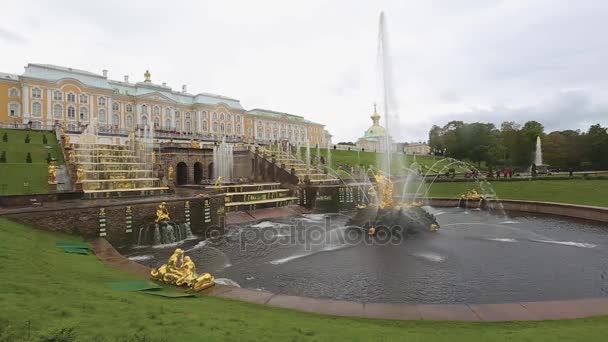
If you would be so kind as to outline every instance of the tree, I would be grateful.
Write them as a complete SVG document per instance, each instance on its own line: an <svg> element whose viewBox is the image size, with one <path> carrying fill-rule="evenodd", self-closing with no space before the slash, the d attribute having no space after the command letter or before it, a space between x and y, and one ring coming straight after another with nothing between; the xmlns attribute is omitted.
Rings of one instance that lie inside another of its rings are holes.
<svg viewBox="0 0 608 342"><path fill-rule="evenodd" d="M6 163L6 151L2 151L2 153L0 155L0 163Z"/></svg>
<svg viewBox="0 0 608 342"><path fill-rule="evenodd" d="M43 144L45 144L45 146L48 142L46 135L44 135L43 134L42 139Z"/></svg>
<svg viewBox="0 0 608 342"><path fill-rule="evenodd" d="M3 142L8 142L8 137L7 132L4 132L3 136L2 138Z"/></svg>
<svg viewBox="0 0 608 342"><path fill-rule="evenodd" d="M32 159L31 154L32 153L28 152L26 158L26 163L32 163Z"/></svg>
<svg viewBox="0 0 608 342"><path fill-rule="evenodd" d="M608 169L608 133L606 128L601 127L600 123L591 126L585 136L584 141L586 149L585 154L586 159L591 163L591 167L597 169Z"/></svg>
<svg viewBox="0 0 608 342"><path fill-rule="evenodd" d="M30 143L30 138L29 133L28 133L25 138L25 143Z"/></svg>

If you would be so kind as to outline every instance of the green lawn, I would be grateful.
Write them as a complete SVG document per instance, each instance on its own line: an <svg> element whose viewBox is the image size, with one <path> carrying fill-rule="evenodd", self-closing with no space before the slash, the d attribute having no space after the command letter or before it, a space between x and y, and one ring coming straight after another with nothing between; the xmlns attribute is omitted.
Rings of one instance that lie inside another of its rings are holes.
<svg viewBox="0 0 608 342"><path fill-rule="evenodd" d="M75 238L62 235L38 231L0 218L0 258L4 260L0 288L0 341L160 341L255 340L306 341L311 340L348 341L391 340L426 341L602 341L608 336L608 317L562 321L496 323L480 323L399 321L341 318L316 315L215 298L202 297L179 299L168 299L111 290L105 286L104 282L134 279L131 275L106 267L94 257L63 253L54 247L56 241Z"/></svg>
<svg viewBox="0 0 608 342"><path fill-rule="evenodd" d="M503 181L491 183L498 197L502 199L508 199L531 200L568 203L608 207L608 180L535 180L533 181ZM475 183L457 182L451 183L443 182L441 183L434 183L430 188L428 196L435 197L458 197L463 193L475 187Z"/></svg>
<svg viewBox="0 0 608 342"><path fill-rule="evenodd" d="M64 163L61 151L54 133L50 132L27 131L23 130L0 129L0 153L5 152L6 158L6 163L0 163L0 174L2 177L0 180L0 195L28 193L44 193L48 192L47 178L47 156L49 152L52 158L57 159L59 165ZM31 152L32 163L26 163L27 152ZM2 138L6 132L9 141L4 142ZM25 144L25 138L29 133L30 142ZM43 134L47 139L47 144L43 144Z"/></svg>

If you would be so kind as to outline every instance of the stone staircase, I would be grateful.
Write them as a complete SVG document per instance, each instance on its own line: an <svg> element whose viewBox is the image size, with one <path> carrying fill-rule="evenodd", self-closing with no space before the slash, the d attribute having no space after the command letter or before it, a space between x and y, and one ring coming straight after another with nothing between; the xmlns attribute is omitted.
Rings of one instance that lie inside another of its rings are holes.
<svg viewBox="0 0 608 342"><path fill-rule="evenodd" d="M208 189L221 189L225 191L225 207L227 212L236 211L249 211L262 208L279 207L283 207L299 203L299 197L292 196L292 191L288 189L282 188L280 183L257 183L255 184L241 184L214 186L205 187Z"/></svg>
<svg viewBox="0 0 608 342"><path fill-rule="evenodd" d="M329 184L337 184L341 181L336 177L323 171L314 165L307 166L305 162L293 155L287 152L267 151L266 154L267 158L275 158L276 164L282 166L288 172L295 171L295 174L301 183L311 182L310 184L318 185Z"/></svg>

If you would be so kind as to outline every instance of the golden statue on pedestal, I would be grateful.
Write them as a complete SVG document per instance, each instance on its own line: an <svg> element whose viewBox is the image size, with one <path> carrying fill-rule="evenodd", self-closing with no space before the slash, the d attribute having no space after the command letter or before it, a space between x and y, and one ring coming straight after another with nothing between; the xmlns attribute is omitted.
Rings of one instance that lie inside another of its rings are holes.
<svg viewBox="0 0 608 342"><path fill-rule="evenodd" d="M79 165L76 172L77 177L76 182L78 184L82 183L85 178L85 169L81 166L83 165Z"/></svg>
<svg viewBox="0 0 608 342"><path fill-rule="evenodd" d="M149 71L147 69L145 73L144 72L145 82L151 82L151 75Z"/></svg>
<svg viewBox="0 0 608 342"><path fill-rule="evenodd" d="M379 202L379 206L381 209L394 207L395 204L393 198L393 182L389 178L384 176L382 173L377 173L374 177L377 183L377 189Z"/></svg>
<svg viewBox="0 0 608 342"><path fill-rule="evenodd" d="M161 281L165 283L180 286L186 286L195 291L199 291L215 285L214 278L210 273L204 273L199 276L196 272L196 266L189 256L184 256L184 251L178 248L174 252L169 259L167 263L151 271L151 275L153 279Z"/></svg>
<svg viewBox="0 0 608 342"><path fill-rule="evenodd" d="M158 223L164 221L170 220L169 214L167 209L166 206L166 202L163 202L157 207L156 212L156 218L155 222Z"/></svg>
<svg viewBox="0 0 608 342"><path fill-rule="evenodd" d="M75 156L73 151L71 150L69 150L68 153L68 162L72 164L75 163Z"/></svg>
<svg viewBox="0 0 608 342"><path fill-rule="evenodd" d="M461 198L464 199L478 200L482 198L482 196L474 189L473 189L461 195Z"/></svg>
<svg viewBox="0 0 608 342"><path fill-rule="evenodd" d="M48 175L48 184L57 184L57 170L56 161L52 160L51 160L48 166L48 171L47 169Z"/></svg>
<svg viewBox="0 0 608 342"><path fill-rule="evenodd" d="M174 180L175 176L175 172L173 167L171 164L168 168L168 170L167 179L171 181L172 180Z"/></svg>
<svg viewBox="0 0 608 342"><path fill-rule="evenodd" d="M151 159L153 164L156 164L157 160L155 151L152 151L151 154Z"/></svg>

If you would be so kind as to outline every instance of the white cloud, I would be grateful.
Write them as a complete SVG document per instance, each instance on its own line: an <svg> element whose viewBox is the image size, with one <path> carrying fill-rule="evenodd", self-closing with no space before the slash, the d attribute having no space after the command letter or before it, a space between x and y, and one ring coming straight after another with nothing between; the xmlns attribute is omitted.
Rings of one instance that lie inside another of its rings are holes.
<svg viewBox="0 0 608 342"><path fill-rule="evenodd" d="M493 121L538 119L548 128L578 128L597 121L607 126L608 82L608 48L603 41L603 32L608 31L608 2L597 0L569 2L547 0L359 1L331 1L315 0L303 2L275 1L120 1L86 2L73 0L46 2L26 0L3 5L3 12L12 15L3 17L0 33L0 48L4 52L0 71L18 73L27 62L59 64L94 71L109 69L111 78L120 79L126 73L136 80L141 80L146 69L151 70L154 82L165 82L177 89L186 83L191 91L217 93L238 98L246 108L260 107L299 114L326 124L337 140L355 140L371 123L372 103L376 101L376 54L377 16L381 9L386 12L392 57L395 96L399 106L400 126L395 128L397 138L407 140L425 139L431 125L455 119Z"/></svg>

